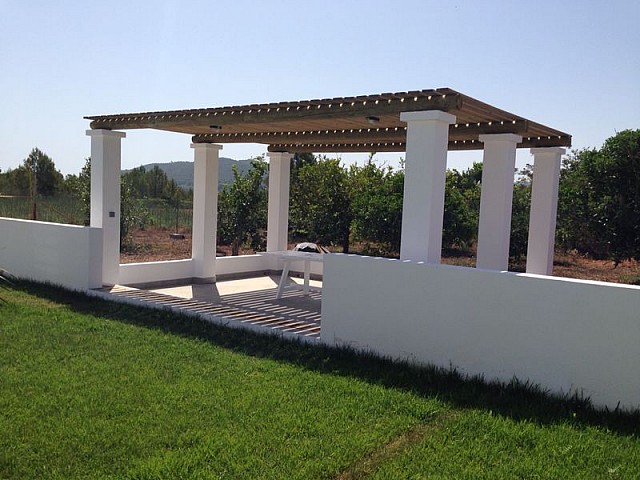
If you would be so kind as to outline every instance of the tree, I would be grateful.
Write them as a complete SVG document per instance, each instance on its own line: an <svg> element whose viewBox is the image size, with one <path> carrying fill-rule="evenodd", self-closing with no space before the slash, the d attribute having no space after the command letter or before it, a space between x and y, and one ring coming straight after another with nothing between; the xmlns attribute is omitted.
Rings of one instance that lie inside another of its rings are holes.
<svg viewBox="0 0 640 480"><path fill-rule="evenodd" d="M29 155L24 161L23 166L31 175L35 181L36 189L36 194L44 196L50 196L55 194L62 187L64 178L60 171L56 169L55 164L51 158L37 148L34 148Z"/></svg>
<svg viewBox="0 0 640 480"><path fill-rule="evenodd" d="M125 178L131 189L133 195L137 198L159 198L164 199L173 204L176 194L176 188L179 188L174 180L170 179L165 171L161 169L157 164L152 169L147 171L144 166L137 167L123 173L123 178Z"/></svg>
<svg viewBox="0 0 640 480"><path fill-rule="evenodd" d="M2 173L2 171L0 168L0 194L6 193L7 191L7 177L6 173Z"/></svg>
<svg viewBox="0 0 640 480"><path fill-rule="evenodd" d="M445 197L443 227L443 247L448 248L459 247L466 248L470 246L477 236L480 190L480 181L476 179L479 173L481 179L481 164L476 164L461 174L456 170L448 170L446 174L445 187Z"/></svg>
<svg viewBox="0 0 640 480"><path fill-rule="evenodd" d="M347 253L349 249L349 237L352 215L347 172L340 164L340 159L330 159L322 156L316 163L308 163L299 168L291 186L290 226L294 236L326 245L341 244L343 252Z"/></svg>
<svg viewBox="0 0 640 480"><path fill-rule="evenodd" d="M90 179L91 177L91 157L85 159L85 163L82 168L78 176L69 178L68 186L71 190L73 195L80 201L85 226L90 225L90 205L91 183Z"/></svg>
<svg viewBox="0 0 640 480"><path fill-rule="evenodd" d="M144 222L146 213L139 200L134 197L132 193L131 185L126 176L121 176L120 201L120 242L121 250L126 248L128 236L136 225ZM91 187L91 157L85 159L85 163L77 179L74 179L75 189L74 194L81 202L85 225L90 225L90 213L91 207L90 203Z"/></svg>
<svg viewBox="0 0 640 480"><path fill-rule="evenodd" d="M448 170L445 191L445 208L443 246L459 246L466 247L477 240L481 191L482 171L483 164L476 162L468 169L460 173L455 170ZM528 238L528 230L531 190L531 168L520 171L521 178L514 183L512 206L510 245L509 253L511 258L518 261L526 254Z"/></svg>
<svg viewBox="0 0 640 480"><path fill-rule="evenodd" d="M123 174L123 177L126 177L132 191L137 198L146 198L150 197L149 176L151 172L146 172L145 166L140 166L129 171Z"/></svg>
<svg viewBox="0 0 640 480"><path fill-rule="evenodd" d="M573 249L597 258L611 258L616 264L627 258L640 259L640 130L625 130L606 140L601 149L586 149L575 151L565 160L561 174L559 200L558 235L558 243L568 249Z"/></svg>
<svg viewBox="0 0 640 480"><path fill-rule="evenodd" d="M225 185L219 195L218 210L218 241L222 244L232 244L232 255L238 255L242 244L249 242L253 248L260 248L264 242L262 233L266 230L267 216L267 192L265 180L268 166L263 157L252 159L249 171L245 174L240 173L236 165L233 166L233 182Z"/></svg>
<svg viewBox="0 0 640 480"><path fill-rule="evenodd" d="M120 245L121 251L127 247L127 242L129 235L136 226L144 224L146 213L139 199L135 198L128 177L121 177L120 196Z"/></svg>
<svg viewBox="0 0 640 480"><path fill-rule="evenodd" d="M512 259L517 262L521 260L527 253L530 211L531 197L531 183L526 179L522 179L514 184L512 206L511 231L509 249L509 254Z"/></svg>
<svg viewBox="0 0 640 480"><path fill-rule="evenodd" d="M305 165L312 164L316 164L317 160L313 153L295 153L291 160L291 176L294 177L296 176L298 170Z"/></svg>
<svg viewBox="0 0 640 480"><path fill-rule="evenodd" d="M23 165L15 169L9 169L4 173L0 175L0 190L3 194L25 196L30 194L30 187L31 181L29 173Z"/></svg>
<svg viewBox="0 0 640 480"><path fill-rule="evenodd" d="M349 171L352 217L352 234L355 240L365 242L365 250L371 250L370 242L379 243L382 248L381 252L371 251L376 254L395 254L399 252L402 220L404 177L404 170L394 171L392 167L384 168L375 164L372 157L363 167L352 165Z"/></svg>
<svg viewBox="0 0 640 480"><path fill-rule="evenodd" d="M166 174L158 165L154 165L154 167L148 172L149 184L148 186L149 190L149 195L153 198L160 198L166 195L166 190L168 186L168 178Z"/></svg>
<svg viewBox="0 0 640 480"><path fill-rule="evenodd" d="M64 176L56 169L55 164L51 158L37 148L34 148L20 166L15 169L9 169L4 174L0 174L0 187L2 192L8 194L25 196L30 195L35 199L38 195L45 196L50 196L59 192L64 187Z"/></svg>

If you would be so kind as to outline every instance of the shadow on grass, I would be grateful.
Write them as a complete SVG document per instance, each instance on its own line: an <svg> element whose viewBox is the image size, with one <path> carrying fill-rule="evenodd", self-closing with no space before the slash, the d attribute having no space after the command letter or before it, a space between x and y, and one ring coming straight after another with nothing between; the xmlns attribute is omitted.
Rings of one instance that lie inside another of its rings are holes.
<svg viewBox="0 0 640 480"><path fill-rule="evenodd" d="M23 291L67 306L77 312L193 338L203 339L214 345L250 356L286 362L307 369L319 372L359 378L370 383L412 392L427 397L434 397L460 408L480 409L517 420L527 420L542 424L566 423L577 426L598 426L622 435L640 436L640 410L632 411L595 409L587 399L576 396L564 396L552 395L535 385L514 380L508 384L484 381L481 377L466 378L453 369L413 366L403 362L396 362L369 354L358 353L348 349L339 349L307 344L270 335L261 335L250 331L221 327L196 318L164 310L158 310L112 302L41 284L24 283L19 286Z"/></svg>

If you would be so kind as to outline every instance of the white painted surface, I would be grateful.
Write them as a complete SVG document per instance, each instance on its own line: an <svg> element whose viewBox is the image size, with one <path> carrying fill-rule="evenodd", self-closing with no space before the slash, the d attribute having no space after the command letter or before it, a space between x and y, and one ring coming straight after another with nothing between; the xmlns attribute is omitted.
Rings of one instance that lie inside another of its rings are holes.
<svg viewBox="0 0 640 480"><path fill-rule="evenodd" d="M102 287L102 233L100 228L85 227L5 218L0 218L0 267L21 278L50 283L76 290Z"/></svg>
<svg viewBox="0 0 640 480"><path fill-rule="evenodd" d="M267 236L267 252L276 251L287 250L288 242L288 227L289 205L290 181L290 163L293 156L292 154L280 152L268 152L269 161L268 215Z"/></svg>
<svg viewBox="0 0 640 480"><path fill-rule="evenodd" d="M222 148L222 145L202 143L190 145L194 150L194 172L192 241L193 277L205 280L214 280L216 273L216 253L217 219L219 152Z"/></svg>
<svg viewBox="0 0 640 480"><path fill-rule="evenodd" d="M555 237L561 157L567 151L563 148L553 147L555 148L535 148L530 150L534 157L532 188L529 227L526 269L527 273L546 275L552 275L555 241Z"/></svg>
<svg viewBox="0 0 640 480"><path fill-rule="evenodd" d="M516 147L518 143L522 141L522 137L512 134L479 135L479 140L484 143L482 182L477 245L477 268L484 269L502 271L508 270L510 235Z"/></svg>
<svg viewBox="0 0 640 480"><path fill-rule="evenodd" d="M191 280L193 277L193 259L186 259L184 260L174 260L168 261L122 264L120 266L118 284L123 285L130 285L178 280L183 279Z"/></svg>
<svg viewBox="0 0 640 480"><path fill-rule="evenodd" d="M264 255L257 254L253 255L231 256L217 258L216 273L220 275L238 274L245 273L266 271L273 269L274 264L273 259Z"/></svg>
<svg viewBox="0 0 640 480"><path fill-rule="evenodd" d="M347 344L359 349L369 349L383 355L447 367L451 364L467 374L484 374L486 378L508 381L515 375L522 380L530 380L556 392L581 391L597 405L613 408L620 402L623 407L640 408L640 287L466 268L343 255L328 255L324 262L322 321L322 341L329 344Z"/></svg>
<svg viewBox="0 0 640 480"><path fill-rule="evenodd" d="M86 134L91 137L91 187L90 226L102 229L103 240L102 265L102 283L106 285L113 285L117 283L119 266L120 244L120 210L121 154L121 140L127 136L124 132L105 130L87 130Z"/></svg>
<svg viewBox="0 0 640 480"><path fill-rule="evenodd" d="M194 274L194 263L192 259L182 260L121 264L118 283L122 285L130 285L197 278ZM263 254L221 257L216 258L216 275L227 275L255 273L261 274L266 271L273 270L280 270L284 267L276 256ZM293 262L290 272L304 273L304 262ZM322 275L322 264L312 264L311 274Z"/></svg>
<svg viewBox="0 0 640 480"><path fill-rule="evenodd" d="M449 125L455 123L455 116L441 111L424 111L422 112L403 112L400 116L401 121L407 122L407 130L403 211L400 254L401 259L440 263L441 254L446 167L448 144Z"/></svg>
<svg viewBox="0 0 640 480"><path fill-rule="evenodd" d="M217 257L216 272L219 275L229 275L256 272L262 272L270 270L282 270L284 266L283 262L275 255L263 252L252 255ZM304 272L304 261L292 262L289 272L301 274ZM314 275L322 275L323 269L321 263L312 263L310 273Z"/></svg>

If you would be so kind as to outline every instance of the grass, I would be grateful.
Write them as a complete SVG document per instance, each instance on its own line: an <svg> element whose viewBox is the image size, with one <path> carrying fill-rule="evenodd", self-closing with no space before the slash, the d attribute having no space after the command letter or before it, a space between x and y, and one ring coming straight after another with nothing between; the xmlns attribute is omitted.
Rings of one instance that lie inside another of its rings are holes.
<svg viewBox="0 0 640 480"><path fill-rule="evenodd" d="M191 318L102 301L43 285L25 284L5 292L8 302L0 307L0 478L128 478L132 479L217 478L634 478L640 477L640 413L595 411L585 399L551 397L533 386L512 382L508 387L460 377L455 371L411 367L368 356L221 328Z"/></svg>

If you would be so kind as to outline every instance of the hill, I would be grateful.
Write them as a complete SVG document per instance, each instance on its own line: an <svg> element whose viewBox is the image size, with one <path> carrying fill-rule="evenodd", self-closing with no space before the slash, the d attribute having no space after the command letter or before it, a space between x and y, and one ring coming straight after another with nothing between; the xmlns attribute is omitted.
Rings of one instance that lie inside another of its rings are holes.
<svg viewBox="0 0 640 480"><path fill-rule="evenodd" d="M185 189L193 189L193 162L187 161L178 161L167 163L154 163L143 165L144 169L148 171L154 168L156 165L166 173L169 178L173 180L181 187ZM233 182L233 165L236 165L240 173L245 173L249 170L250 164L250 160L236 160L224 157L220 157L219 162L219 174L218 189L222 190L222 185Z"/></svg>

